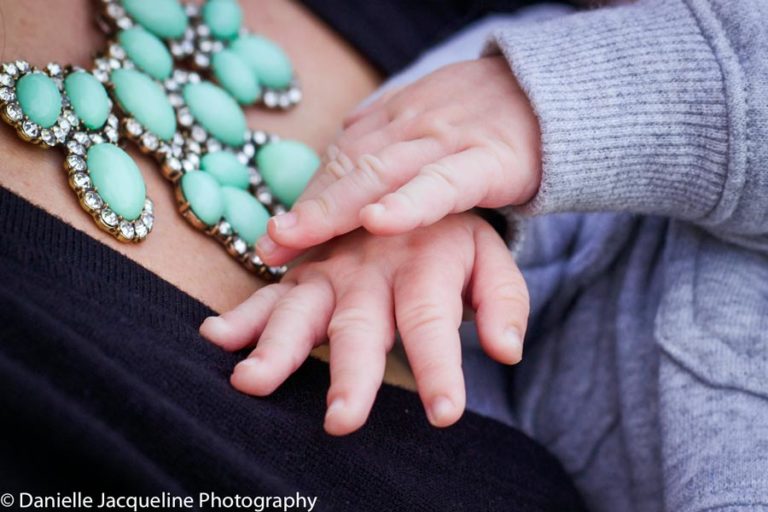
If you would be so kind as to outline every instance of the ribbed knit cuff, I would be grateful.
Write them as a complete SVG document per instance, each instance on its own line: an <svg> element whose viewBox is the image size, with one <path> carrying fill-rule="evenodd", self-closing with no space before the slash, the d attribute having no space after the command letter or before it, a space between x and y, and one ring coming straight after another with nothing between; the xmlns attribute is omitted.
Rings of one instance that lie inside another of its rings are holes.
<svg viewBox="0 0 768 512"><path fill-rule="evenodd" d="M502 51L531 102L541 125L543 174L540 190L533 200L518 211L535 214L563 211L623 211L667 215L690 220L701 219L717 206L727 180L729 129L723 74L714 52L700 30L697 20L682 0L650 0L631 5L567 15L542 23L518 25L496 34L486 54Z"/></svg>

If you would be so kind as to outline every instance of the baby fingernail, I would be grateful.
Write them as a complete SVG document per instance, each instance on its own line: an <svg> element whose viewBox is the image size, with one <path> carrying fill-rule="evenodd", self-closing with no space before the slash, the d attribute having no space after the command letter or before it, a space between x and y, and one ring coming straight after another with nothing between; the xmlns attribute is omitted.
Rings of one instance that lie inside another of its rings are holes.
<svg viewBox="0 0 768 512"><path fill-rule="evenodd" d="M451 400L444 396L440 396L433 400L429 412L429 419L432 424L436 426L440 426L445 425L452 420L455 406Z"/></svg>
<svg viewBox="0 0 768 512"><path fill-rule="evenodd" d="M369 213L375 216L379 216L385 213L387 211L386 210L385 206L379 203L374 203L376 204L369 205Z"/></svg>
<svg viewBox="0 0 768 512"><path fill-rule="evenodd" d="M270 255L276 250L277 246L273 240L267 235L265 235L258 239L256 246L259 253L263 255Z"/></svg>
<svg viewBox="0 0 768 512"><path fill-rule="evenodd" d="M291 228L297 224L298 219L297 215L293 212L287 212L274 217L271 220L277 230L286 230Z"/></svg>
<svg viewBox="0 0 768 512"><path fill-rule="evenodd" d="M326 418L340 412L344 409L345 404L343 399L339 398L333 400L327 410L326 414Z"/></svg>

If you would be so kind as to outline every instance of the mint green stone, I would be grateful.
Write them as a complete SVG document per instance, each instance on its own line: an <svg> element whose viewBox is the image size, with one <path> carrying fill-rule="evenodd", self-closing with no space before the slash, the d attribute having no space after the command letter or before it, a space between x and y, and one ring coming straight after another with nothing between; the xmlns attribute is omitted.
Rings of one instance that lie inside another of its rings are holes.
<svg viewBox="0 0 768 512"><path fill-rule="evenodd" d="M269 213L263 205L256 200L256 198L247 192L238 188L225 186L221 189L224 197L225 207L224 217L238 234L242 238L250 245L254 244L258 238L266 232L267 223L270 217Z"/></svg>
<svg viewBox="0 0 768 512"><path fill-rule="evenodd" d="M279 46L264 37L253 35L246 35L236 39L229 48L242 57L249 65L260 83L267 87L279 89L289 86L293 75L293 69L289 58Z"/></svg>
<svg viewBox="0 0 768 512"><path fill-rule="evenodd" d="M139 218L144 206L146 194L146 187L142 174L133 159L124 151L116 145L108 143L102 143L92 146L87 152L87 161L89 172L95 188L110 208L119 215L128 220L134 220Z"/></svg>
<svg viewBox="0 0 768 512"><path fill-rule="evenodd" d="M118 41L130 59L135 63L138 68L157 80L164 80L171 76L173 64L172 56L162 41L154 35L140 26L137 26L120 32L117 37Z"/></svg>
<svg viewBox="0 0 768 512"><path fill-rule="evenodd" d="M259 151L256 158L257 165L265 182L269 187L275 197L286 206L290 207L303 192L312 176L320 165L320 160L316 152L304 144L293 140L283 140L268 144Z"/></svg>
<svg viewBox="0 0 768 512"><path fill-rule="evenodd" d="M240 8L238 2L230 0L208 0L202 10L202 14L204 22L210 29L212 34L216 39L225 40L230 40L235 38L238 34L242 21L243 16Z"/></svg>
<svg viewBox="0 0 768 512"><path fill-rule="evenodd" d="M111 80L114 85L115 94L120 106L136 119L148 130L163 140L170 140L176 131L176 117L173 109L161 85L142 72L131 69L117 69L111 72Z"/></svg>
<svg viewBox="0 0 768 512"><path fill-rule="evenodd" d="M226 49L214 54L212 60L212 65L213 73L217 81L242 105L249 105L256 101L261 95L261 88L252 71L248 64L239 55L232 51ZM226 2L230 0L218 0Z"/></svg>
<svg viewBox="0 0 768 512"><path fill-rule="evenodd" d="M183 89L184 99L197 122L202 126L212 135L228 145L238 147L244 143L244 135L247 128L245 115L235 100L223 89L207 81L188 84Z"/></svg>
<svg viewBox="0 0 768 512"><path fill-rule="evenodd" d="M181 179L181 190L196 217L208 226L212 226L220 220L224 213L224 197L220 187L216 180L210 175L205 172L199 171L191 171L184 174Z"/></svg>
<svg viewBox="0 0 768 512"><path fill-rule="evenodd" d="M228 151L217 151L219 152L209 153L202 157L200 167L215 178L219 184L230 186L246 190L250 183L250 175L247 167L239 161L237 157L232 153Z"/></svg>
<svg viewBox="0 0 768 512"><path fill-rule="evenodd" d="M183 35L188 25L188 18L182 6L178 0L122 0L122 4L128 14L140 25L157 36L164 39L177 39Z"/></svg>
<svg viewBox="0 0 768 512"><path fill-rule="evenodd" d="M102 83L89 73L84 71L78 71L68 75L64 82L64 87L75 113L87 128L94 130L99 129L105 124L111 109L109 97Z"/></svg>
<svg viewBox="0 0 768 512"><path fill-rule="evenodd" d="M61 95L54 81L46 75L40 72L35 72L23 76L16 84L16 94L23 113L31 120L44 128L49 128L55 124L61 111L62 103Z"/></svg>

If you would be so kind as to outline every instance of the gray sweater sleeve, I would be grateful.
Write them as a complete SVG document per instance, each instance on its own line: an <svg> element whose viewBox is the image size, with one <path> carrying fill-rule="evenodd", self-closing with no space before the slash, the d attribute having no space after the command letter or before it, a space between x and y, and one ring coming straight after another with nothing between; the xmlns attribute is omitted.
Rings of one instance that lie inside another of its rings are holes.
<svg viewBox="0 0 768 512"><path fill-rule="evenodd" d="M513 210L517 213L537 214L564 211L622 211L669 216L696 223L721 238L755 248L768 250L768 23L767 0L641 0L633 4L573 14L545 22L511 27L496 34L492 50L502 51L520 83L529 96L541 125L543 175L539 192L529 204Z"/></svg>

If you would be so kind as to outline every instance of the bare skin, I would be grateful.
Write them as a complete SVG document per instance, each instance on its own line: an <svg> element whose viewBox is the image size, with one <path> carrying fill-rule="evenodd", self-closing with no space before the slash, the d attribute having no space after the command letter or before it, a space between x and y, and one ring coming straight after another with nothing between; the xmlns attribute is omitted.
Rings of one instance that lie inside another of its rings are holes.
<svg viewBox="0 0 768 512"><path fill-rule="evenodd" d="M2 168L0 184L131 259L218 311L228 310L243 301L265 283L246 272L214 242L192 228L177 214L170 184L161 177L156 164L129 145L128 150L136 159L147 183L148 195L154 200L157 221L152 235L140 245L124 245L98 229L78 205L74 195L66 184L62 154L59 150L46 151L18 140L12 128L0 128L0 147L2 151ZM378 78L374 70L342 40L301 6L289 0L241 3L245 14L245 24L251 29L275 40L286 49L302 79L305 100L290 113L268 113L255 108L247 112L249 125L303 141L321 151L334 139L341 127L343 116L376 87ZM94 23L95 2L91 0L0 0L0 61L22 58L40 67L52 61L88 67L93 53L104 47L105 38ZM345 84L342 95L337 84Z"/></svg>

